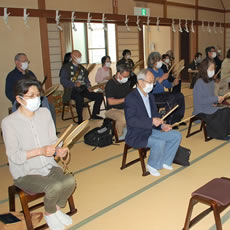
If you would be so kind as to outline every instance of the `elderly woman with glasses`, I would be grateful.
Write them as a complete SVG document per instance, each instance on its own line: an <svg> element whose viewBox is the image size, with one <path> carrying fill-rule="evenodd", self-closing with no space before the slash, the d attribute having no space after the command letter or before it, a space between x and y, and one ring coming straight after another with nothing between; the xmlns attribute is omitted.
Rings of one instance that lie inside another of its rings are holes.
<svg viewBox="0 0 230 230"><path fill-rule="evenodd" d="M65 228L63 226L72 224L72 219L60 210L65 206L68 199L73 192L76 186L74 177L70 174L64 175L63 171L56 162L53 157L55 153L60 157L64 157L66 154L68 149L59 147L55 149L55 144L57 140L54 124L49 109L40 107L40 100L41 86L38 81L29 79L22 79L17 82L15 90L16 99L18 106L18 110L17 110L2 120L2 131L9 163L9 168L14 180L16 186L29 193L45 193L44 203L45 209L45 219L50 229L60 230Z"/></svg>

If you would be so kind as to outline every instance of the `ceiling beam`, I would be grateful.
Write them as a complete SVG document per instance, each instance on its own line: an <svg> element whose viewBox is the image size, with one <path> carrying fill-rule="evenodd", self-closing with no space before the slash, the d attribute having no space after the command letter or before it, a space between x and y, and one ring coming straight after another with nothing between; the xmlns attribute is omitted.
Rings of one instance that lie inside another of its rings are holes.
<svg viewBox="0 0 230 230"><path fill-rule="evenodd" d="M55 23L56 11L56 10L34 9L27 9L27 13L31 14L30 15L29 17L41 17L45 18L51 23ZM127 15L111 14L106 14L106 23L124 24L126 16ZM24 9L25 8L8 8L7 11L11 13L9 17L23 17ZM61 16L60 21L71 21L72 11L64 11L60 10L59 13ZM88 18L88 13L86 12L75 12L78 16L76 20L74 21L79 22L77 21L82 22L80 21L86 22ZM91 13L92 18L90 22L101 22L102 20L102 13ZM173 19L169 18L160 18L160 25L171 25ZM129 15L128 14L129 21L129 25L133 24L136 25L137 16ZM147 17L145 16L140 16L139 18L144 25L147 24ZM149 23L152 25L156 25L157 19L157 17L150 17L151 22ZM205 21L204 21L204 26L208 25L208 22L212 27L214 23L215 22ZM201 25L203 21L200 21L194 20L194 25ZM4 7L0 7L0 16L3 16L4 12ZM221 24L224 28L225 24L223 23L217 22L215 26L219 26ZM179 23L179 19L174 19L176 25ZM186 23L184 19L181 20L182 26ZM188 24L190 25L192 20L188 20Z"/></svg>

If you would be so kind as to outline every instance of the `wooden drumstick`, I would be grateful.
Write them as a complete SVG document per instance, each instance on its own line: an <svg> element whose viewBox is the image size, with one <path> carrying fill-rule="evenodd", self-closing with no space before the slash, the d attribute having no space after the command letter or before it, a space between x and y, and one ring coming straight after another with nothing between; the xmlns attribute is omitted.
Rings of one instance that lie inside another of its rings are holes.
<svg viewBox="0 0 230 230"><path fill-rule="evenodd" d="M215 74L213 79L216 79L218 75L221 71L221 69L219 69L219 71Z"/></svg>
<svg viewBox="0 0 230 230"><path fill-rule="evenodd" d="M161 118L162 121L167 117L175 110L180 106L178 105L177 105L165 115Z"/></svg>
<svg viewBox="0 0 230 230"><path fill-rule="evenodd" d="M66 136L73 126L73 124L70 124L69 126L62 135L57 141L55 145L55 149L61 142L62 141L63 141Z"/></svg>
<svg viewBox="0 0 230 230"><path fill-rule="evenodd" d="M172 70L176 64L177 63L174 63L169 70L168 73L169 74Z"/></svg>
<svg viewBox="0 0 230 230"><path fill-rule="evenodd" d="M171 125L173 127L177 126L181 123L183 122L187 122L189 120L194 117L194 116L195 115L191 116L179 122L177 122Z"/></svg>
<svg viewBox="0 0 230 230"><path fill-rule="evenodd" d="M226 93L223 97L226 99L230 97L230 92Z"/></svg>

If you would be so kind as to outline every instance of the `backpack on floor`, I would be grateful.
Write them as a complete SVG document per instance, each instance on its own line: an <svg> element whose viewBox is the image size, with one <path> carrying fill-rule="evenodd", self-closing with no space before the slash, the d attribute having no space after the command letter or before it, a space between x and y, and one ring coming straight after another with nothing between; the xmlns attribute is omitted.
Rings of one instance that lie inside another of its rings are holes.
<svg viewBox="0 0 230 230"><path fill-rule="evenodd" d="M113 144L113 133L112 120L110 119L104 119L103 125L100 127L95 128L86 133L84 137L84 143L90 145L95 147L91 150L95 150L98 147L104 147Z"/></svg>
<svg viewBox="0 0 230 230"><path fill-rule="evenodd" d="M190 158L191 150L181 146L179 146L177 152L173 161L173 163L174 163L184 166L188 166L190 165L189 158Z"/></svg>

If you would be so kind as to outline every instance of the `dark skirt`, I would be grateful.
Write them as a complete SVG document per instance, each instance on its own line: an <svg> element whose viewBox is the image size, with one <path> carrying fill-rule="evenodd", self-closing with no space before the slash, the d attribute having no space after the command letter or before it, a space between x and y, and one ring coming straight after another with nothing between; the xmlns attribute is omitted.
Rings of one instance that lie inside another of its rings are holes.
<svg viewBox="0 0 230 230"><path fill-rule="evenodd" d="M207 114L201 113L197 115L202 118L206 123L207 134L209 138L210 137L217 139L226 140L227 137L230 133L230 108L224 108L216 111L215 113L211 114Z"/></svg>

